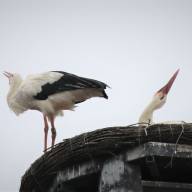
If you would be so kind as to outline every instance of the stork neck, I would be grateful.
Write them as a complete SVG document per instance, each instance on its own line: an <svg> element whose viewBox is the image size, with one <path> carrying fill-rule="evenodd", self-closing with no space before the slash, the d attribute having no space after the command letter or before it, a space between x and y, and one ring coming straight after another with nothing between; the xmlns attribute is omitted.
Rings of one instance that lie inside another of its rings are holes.
<svg viewBox="0 0 192 192"><path fill-rule="evenodd" d="M150 108L146 108L143 112L143 115L144 113L146 117L147 116L150 120L152 118L153 112L154 110Z"/></svg>
<svg viewBox="0 0 192 192"><path fill-rule="evenodd" d="M145 109L146 112L153 113L153 112L156 108L156 106L154 102L155 101L151 101Z"/></svg>
<svg viewBox="0 0 192 192"><path fill-rule="evenodd" d="M152 123L153 113L155 109L155 105L154 107L153 102L149 103L149 104L145 109L141 115L139 119L139 122L142 123Z"/></svg>

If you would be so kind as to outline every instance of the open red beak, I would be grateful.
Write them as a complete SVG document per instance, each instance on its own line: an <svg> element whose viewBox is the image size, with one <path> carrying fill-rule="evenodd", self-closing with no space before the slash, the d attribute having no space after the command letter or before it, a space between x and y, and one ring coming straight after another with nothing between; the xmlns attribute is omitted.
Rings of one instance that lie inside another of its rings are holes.
<svg viewBox="0 0 192 192"><path fill-rule="evenodd" d="M167 95L171 88L173 84L173 83L175 80L179 72L179 69L178 69L171 78L165 86L160 89L157 93L161 92L166 95Z"/></svg>
<svg viewBox="0 0 192 192"><path fill-rule="evenodd" d="M5 71L4 70L3 75L4 75L8 78L11 78L9 77L13 76L13 74Z"/></svg>

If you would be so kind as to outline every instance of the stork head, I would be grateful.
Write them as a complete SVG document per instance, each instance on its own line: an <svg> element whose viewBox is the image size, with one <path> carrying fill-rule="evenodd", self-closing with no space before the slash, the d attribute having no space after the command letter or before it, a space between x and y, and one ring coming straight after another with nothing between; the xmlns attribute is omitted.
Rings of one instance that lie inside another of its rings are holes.
<svg viewBox="0 0 192 192"><path fill-rule="evenodd" d="M166 85L161 88L161 89L156 92L153 98L154 108L156 109L160 108L165 104L167 97L168 94L177 76L179 72L179 69L178 69L171 78Z"/></svg>
<svg viewBox="0 0 192 192"><path fill-rule="evenodd" d="M5 71L4 70L3 75L8 78L9 82L9 84L10 84L14 76L12 73Z"/></svg>
<svg viewBox="0 0 192 192"><path fill-rule="evenodd" d="M9 81L10 86L11 85L19 80L20 82L21 78L19 74L15 74L5 71L4 70L3 75L7 77Z"/></svg>

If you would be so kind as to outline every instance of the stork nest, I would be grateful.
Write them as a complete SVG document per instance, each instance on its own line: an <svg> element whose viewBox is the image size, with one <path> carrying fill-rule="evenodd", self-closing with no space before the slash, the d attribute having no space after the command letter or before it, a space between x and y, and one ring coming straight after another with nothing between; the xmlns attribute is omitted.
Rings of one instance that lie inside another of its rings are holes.
<svg viewBox="0 0 192 192"><path fill-rule="evenodd" d="M21 182L20 191L23 192L28 192L38 188L41 186L45 186L49 185L58 171L66 167L77 163L95 158L113 155L120 153L123 149L127 149L132 148L144 143L149 142L162 142L178 144L192 144L192 124L184 123L182 124L157 124L151 125L144 129L144 128L138 125L133 125L122 127L112 127L101 129L94 131L85 133L63 141L55 146L54 148L47 152L34 162L31 166L26 172L22 178Z"/></svg>

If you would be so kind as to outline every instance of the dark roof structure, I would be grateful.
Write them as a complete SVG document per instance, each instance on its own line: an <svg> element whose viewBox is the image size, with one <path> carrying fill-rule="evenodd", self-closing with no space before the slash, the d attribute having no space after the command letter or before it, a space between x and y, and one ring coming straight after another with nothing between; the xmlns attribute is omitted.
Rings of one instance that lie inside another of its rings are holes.
<svg viewBox="0 0 192 192"><path fill-rule="evenodd" d="M192 190L192 181L191 177L192 167L192 124L184 123L182 124L157 124L151 125L146 128L138 125L133 125L122 127L111 127L85 133L66 140L58 144L52 149L43 155L33 163L23 176L21 181L20 192L80 192L107 192L115 188L122 186L130 188L135 192L148 191L154 191L154 188L162 186L170 191L174 187L174 192L178 191L187 192ZM135 170L132 172L125 172L121 178L134 178L134 181L129 182L138 184L128 186L123 180L117 186L117 182L111 189L106 182L106 177L102 183L101 181L108 173L113 174L105 167L109 166L110 161L117 169L116 173L122 168L117 166L123 165L123 169L128 170ZM75 182L75 187L70 182ZM139 188L139 182L143 189ZM135 173L130 177L126 176Z"/></svg>

